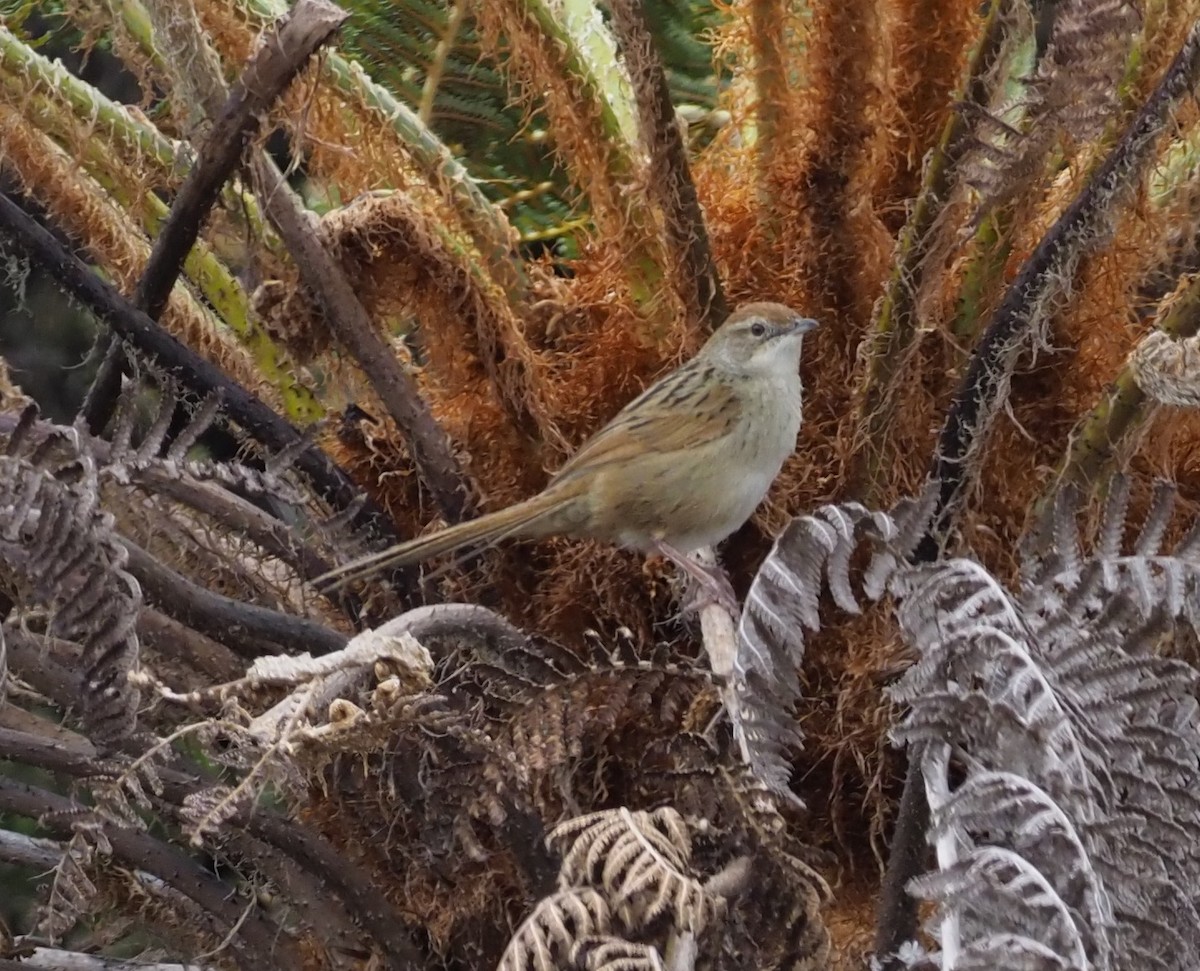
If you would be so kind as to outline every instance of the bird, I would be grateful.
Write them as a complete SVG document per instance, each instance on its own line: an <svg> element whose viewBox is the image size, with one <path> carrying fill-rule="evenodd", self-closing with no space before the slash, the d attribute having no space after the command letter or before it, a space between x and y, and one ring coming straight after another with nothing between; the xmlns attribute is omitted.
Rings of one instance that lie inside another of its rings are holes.
<svg viewBox="0 0 1200 971"><path fill-rule="evenodd" d="M488 548L509 539L535 540L557 535L602 541L668 558L728 606L733 595L727 579L691 559L687 554L722 541L750 518L795 448L802 419L802 383L799 371L803 339L818 323L778 302L752 302L736 307L693 358L652 384L579 448L538 494L494 512L451 526L348 563L316 579L317 587L330 590L388 569L413 565L448 552Z"/></svg>

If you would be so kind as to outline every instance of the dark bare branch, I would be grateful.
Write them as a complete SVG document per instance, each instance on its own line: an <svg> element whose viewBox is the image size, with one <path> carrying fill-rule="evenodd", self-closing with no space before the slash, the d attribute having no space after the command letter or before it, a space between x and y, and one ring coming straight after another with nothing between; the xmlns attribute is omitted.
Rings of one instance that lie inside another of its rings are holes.
<svg viewBox="0 0 1200 971"><path fill-rule="evenodd" d="M230 935L231 948L240 966L250 970L279 966L300 967L302 960L293 940L276 927L255 906L248 909L245 901L230 893L229 886L211 876L188 856L145 833L99 821L98 826L112 849L114 857L129 866L148 872L201 906L204 910L218 919ZM38 819L43 828L58 838L70 838L80 814L90 812L86 806L42 789L0 777L0 811Z"/></svg>
<svg viewBox="0 0 1200 971"><path fill-rule="evenodd" d="M101 279L9 198L0 195L0 230L6 233L70 294L112 325L115 330L145 353L189 389L202 397L219 393L225 413L257 441L274 452L298 445L304 440L300 432L257 397L228 378L220 369L203 359L165 331L155 321L132 306L115 288ZM362 494L351 478L315 445L302 446L293 465L308 480L318 495L339 511L362 502ZM356 527L375 530L390 543L402 539L387 516L376 504L367 501L353 520Z"/></svg>
<svg viewBox="0 0 1200 971"><path fill-rule="evenodd" d="M346 645L347 637L314 621L225 597L206 589L167 567L131 541L123 537L122 542L129 554L128 569L136 578L151 601L156 602L164 612L249 658L281 649L303 650L318 655L340 650Z"/></svg>
<svg viewBox="0 0 1200 971"><path fill-rule="evenodd" d="M462 520L472 509L472 493L466 476L451 449L448 438L436 422L428 406L365 310L346 274L321 241L314 227L313 218L264 152L256 153L252 163L262 206L283 239L296 264L304 285L315 299L335 337L361 367L407 441L414 462L446 518L452 523Z"/></svg>
<svg viewBox="0 0 1200 971"><path fill-rule="evenodd" d="M300 866L304 873L335 893L348 910L386 952L393 967L403 971L418 971L423 965L411 939L409 927L369 878L334 848L318 836L263 807L241 808L229 821L273 847ZM27 764L81 779L97 775L97 762L52 741L21 732L0 729L0 757L13 758ZM176 809L190 796L205 787L201 778L174 769L158 768L165 808ZM36 817L45 812L62 812L57 803L37 806L30 812L12 807L11 811ZM69 821L61 832L49 827L56 835L70 835ZM140 867L165 880L164 875L148 865ZM8 808L0 788L0 811ZM167 881L193 899L197 899L184 888ZM282 964L262 964L266 967L300 965ZM206 908L219 917L221 912Z"/></svg>
<svg viewBox="0 0 1200 971"><path fill-rule="evenodd" d="M156 320L161 315L184 263L218 195L273 104L320 46L326 42L349 15L326 0L300 0L258 49L235 84L178 193L167 220L159 233L132 300L134 306ZM99 434L108 420L116 400L125 363L123 351L109 336L109 345L81 412L93 434Z"/></svg>
<svg viewBox="0 0 1200 971"><path fill-rule="evenodd" d="M677 286L688 310L706 330L713 330L727 317L728 309L708 238L707 226L690 170L687 153L663 66L644 14L643 0L608 0L613 27L633 82L643 141L650 157L650 190L664 214L666 232L676 268Z"/></svg>
<svg viewBox="0 0 1200 971"><path fill-rule="evenodd" d="M963 492L978 445L1007 388L1019 347L1045 316L1051 298L1070 284L1081 255L1107 237L1113 209L1143 174L1157 140L1178 101L1191 90L1200 66L1200 24L1195 24L1158 85L1107 158L1037 246L1008 291L975 350L940 434L931 474L940 486L938 510L934 523L918 551L919 561L933 561L950 530L953 509Z"/></svg>

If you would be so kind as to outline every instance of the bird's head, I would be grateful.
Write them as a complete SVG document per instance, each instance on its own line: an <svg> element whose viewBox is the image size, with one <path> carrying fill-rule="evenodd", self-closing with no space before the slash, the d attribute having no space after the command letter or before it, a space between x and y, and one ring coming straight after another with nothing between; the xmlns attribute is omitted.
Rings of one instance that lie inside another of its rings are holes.
<svg viewBox="0 0 1200 971"><path fill-rule="evenodd" d="M801 355L803 335L817 326L817 322L779 303L756 302L739 306L710 337L702 352L705 357L731 369L749 373L777 374L788 375L796 373Z"/></svg>

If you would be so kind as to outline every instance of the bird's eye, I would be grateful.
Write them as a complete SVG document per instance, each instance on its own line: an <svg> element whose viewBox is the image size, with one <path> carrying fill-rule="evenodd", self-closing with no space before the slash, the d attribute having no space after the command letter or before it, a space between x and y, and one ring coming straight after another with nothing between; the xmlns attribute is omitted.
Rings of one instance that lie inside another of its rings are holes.
<svg viewBox="0 0 1200 971"><path fill-rule="evenodd" d="M766 326L760 322L756 322L750 326L750 331L751 335L756 338L762 338L766 333Z"/></svg>

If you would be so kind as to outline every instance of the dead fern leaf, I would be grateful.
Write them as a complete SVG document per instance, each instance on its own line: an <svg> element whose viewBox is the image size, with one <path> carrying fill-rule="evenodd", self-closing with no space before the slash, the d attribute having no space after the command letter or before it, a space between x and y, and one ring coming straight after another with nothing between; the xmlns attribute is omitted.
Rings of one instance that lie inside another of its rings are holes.
<svg viewBox="0 0 1200 971"><path fill-rule="evenodd" d="M690 832L682 816L669 806L650 812L622 808L583 815L559 825L549 834L548 843L561 847L563 858L559 882L565 886L587 884L601 887L626 927L640 929L670 910L675 926L697 934L702 931L721 905L689 871L692 851Z"/></svg>
<svg viewBox="0 0 1200 971"><path fill-rule="evenodd" d="M54 870L46 902L40 909L35 933L45 936L52 943L58 941L91 912L93 902L97 895L97 887L86 872L94 863L98 853L103 855L108 848L107 843L97 827L83 823L78 826Z"/></svg>
<svg viewBox="0 0 1200 971"><path fill-rule="evenodd" d="M1141 390L1161 404L1183 407L1200 407L1200 337L1177 339L1160 330L1155 330L1146 336L1137 347L1130 360L1130 368Z"/></svg>
<svg viewBox="0 0 1200 971"><path fill-rule="evenodd" d="M574 966L591 971L664 971L665 966L658 949L650 945L638 944L615 937L596 937L578 941L572 950L571 959Z"/></svg>
<svg viewBox="0 0 1200 971"><path fill-rule="evenodd" d="M138 693L130 686L129 675L138 664L139 646L136 625L142 602L140 586L124 568L129 556L115 533L113 516L101 508L96 460L75 429L58 429L52 444L64 448L67 460L59 467L50 466L49 443L44 443L28 458L21 454L25 439L37 416L32 405L22 415L0 460L0 560L5 584L14 587L24 615L37 603L50 609L50 634L81 646L83 716L97 742L109 742L132 734L137 719Z"/></svg>
<svg viewBox="0 0 1200 971"><path fill-rule="evenodd" d="M497 971L557 971L564 967L576 944L609 930L611 918L607 902L599 892L588 888L574 888L561 891L542 900L513 936L499 963Z"/></svg>

